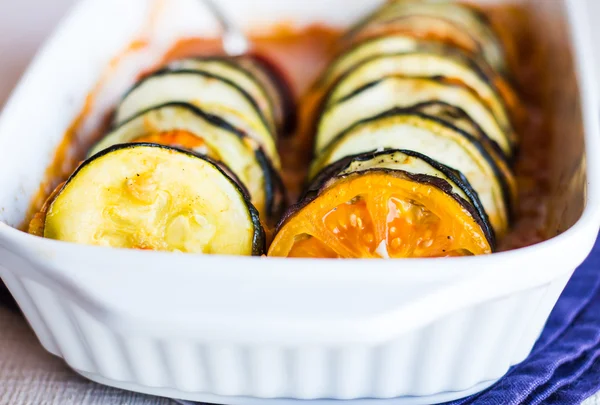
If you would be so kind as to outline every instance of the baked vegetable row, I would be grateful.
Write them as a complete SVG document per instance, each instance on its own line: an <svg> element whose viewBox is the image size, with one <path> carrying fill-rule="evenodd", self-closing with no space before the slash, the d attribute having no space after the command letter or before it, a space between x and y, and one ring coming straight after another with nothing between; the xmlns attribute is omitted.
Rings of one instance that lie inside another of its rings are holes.
<svg viewBox="0 0 600 405"><path fill-rule="evenodd" d="M173 251L246 255L259 255L265 253L265 225L274 224L285 206L285 191L280 177L281 161L277 148L277 138L294 129L293 100L287 83L266 60L252 56L236 58L216 57L178 60L139 80L124 96L115 110L112 128L89 152L87 160L53 194L31 224L30 232L58 240L116 247Z"/></svg>
<svg viewBox="0 0 600 405"><path fill-rule="evenodd" d="M316 83L309 98L316 107L313 113L314 157L309 172L307 193L284 215L269 251L271 256L360 258L429 257L473 255L491 253L510 225L512 208L516 202L517 189L511 165L518 142L514 126L514 112L518 110L518 99L504 78L506 63L500 41L483 15L471 7L452 2L392 0L349 30L343 39L343 49Z"/></svg>

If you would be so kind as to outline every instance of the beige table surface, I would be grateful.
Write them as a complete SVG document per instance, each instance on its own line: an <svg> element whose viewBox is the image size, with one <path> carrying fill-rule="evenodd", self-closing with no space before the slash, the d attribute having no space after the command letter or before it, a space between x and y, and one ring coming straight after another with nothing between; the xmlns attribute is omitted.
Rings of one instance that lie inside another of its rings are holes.
<svg viewBox="0 0 600 405"><path fill-rule="evenodd" d="M132 405L166 405L175 403L167 399L145 396L106 387L87 381L67 368L61 360L45 352L23 318L19 315L0 306L0 405L111 405L115 404ZM78 0L0 0L0 106L1 106L38 47L68 7ZM600 15L600 0L577 0L591 2L591 15ZM600 405L600 395L585 402L585 405ZM596 23L595 28L600 38L600 27ZM544 2L553 0L538 0L542 7Z"/></svg>
<svg viewBox="0 0 600 405"><path fill-rule="evenodd" d="M171 400L141 395L102 386L89 381L77 375L66 366L62 360L50 354L43 349L28 325L20 315L5 308L0 308L0 404L5 405L108 405L116 404L147 405L168 405L175 404Z"/></svg>

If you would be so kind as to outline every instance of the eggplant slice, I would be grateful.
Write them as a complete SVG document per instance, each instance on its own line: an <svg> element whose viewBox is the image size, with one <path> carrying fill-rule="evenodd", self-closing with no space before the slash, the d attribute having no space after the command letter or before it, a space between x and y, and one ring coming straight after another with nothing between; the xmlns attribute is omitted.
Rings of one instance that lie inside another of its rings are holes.
<svg viewBox="0 0 600 405"><path fill-rule="evenodd" d="M390 76L366 84L340 99L328 103L317 124L315 150L319 153L325 149L336 136L356 122L394 108L405 108L431 101L438 101L453 105L463 110L481 128L491 141L496 142L507 156L513 156L513 146L510 140L494 116L480 99L468 89L462 86L431 79Z"/></svg>
<svg viewBox="0 0 600 405"><path fill-rule="evenodd" d="M70 242L123 248L200 253L238 255L261 255L264 251L265 238L258 213L243 190L210 159L180 150L159 145L138 143L113 146L85 161L71 176L50 204L45 218L44 237Z"/></svg>
<svg viewBox="0 0 600 405"><path fill-rule="evenodd" d="M356 44L340 53L330 64L319 78L315 86L326 91L341 77L363 62L372 58L383 55L415 52L424 48L427 42L408 35L398 34L393 35L386 35L378 37L370 38Z"/></svg>
<svg viewBox="0 0 600 405"><path fill-rule="evenodd" d="M487 136L480 126L475 123L462 109L450 104L438 101L425 102L409 108L411 109L425 115L432 116L469 134L473 137L481 141L488 138ZM496 143L492 143L493 147L495 147L498 154L502 154L501 150Z"/></svg>
<svg viewBox="0 0 600 405"><path fill-rule="evenodd" d="M162 70L146 77L137 83L122 99L116 110L114 124L118 125L139 113L151 107L171 102L186 102L197 106L209 113L215 115L222 115L225 110L236 112L238 116L247 120L252 127L260 129L261 133L256 139L264 139L269 135L275 140L275 134L256 102L243 88L226 78L206 72L195 70Z"/></svg>
<svg viewBox="0 0 600 405"><path fill-rule="evenodd" d="M492 79L486 76L475 63L454 53L443 54L418 51L417 52L376 56L357 65L338 82L328 98L328 103L334 103L350 94L357 89L369 83L385 77L393 76L427 78L446 83L459 83L473 92L486 106L492 113L504 133L508 135L510 145L516 144L516 136L510 120L510 116L500 94L494 86Z"/></svg>
<svg viewBox="0 0 600 405"><path fill-rule="evenodd" d="M225 78L243 89L256 103L262 114L266 119L271 129L275 132L278 125L274 116L275 104L261 83L257 80L255 76L244 69L234 60L219 57L205 58L190 58L175 61L169 64L168 69L176 71L182 70L206 72L218 76Z"/></svg>
<svg viewBox="0 0 600 405"><path fill-rule="evenodd" d="M502 237L507 231L510 220L511 189L509 185L509 180L505 178L506 173L499 169L496 162L485 148L469 134L438 119L410 110L392 109L381 114L359 121L336 137L330 145L312 164L309 177L313 178L325 167L345 157L373 150L398 149L415 151L462 173L479 196L497 236Z"/></svg>
<svg viewBox="0 0 600 405"><path fill-rule="evenodd" d="M140 112L114 129L89 151L91 156L116 144L136 142L152 142L185 149L207 156L216 161L221 162L225 167L236 175L249 192L253 203L264 218L272 222L281 210L283 191L278 183L274 184L277 175L265 157L261 145L217 116L209 114L190 104L182 103L168 103Z"/></svg>
<svg viewBox="0 0 600 405"><path fill-rule="evenodd" d="M481 12L473 7L451 1L434 2L430 1L400 0L390 2L354 26L347 35L349 39L368 36L375 32L380 34L385 33L402 32L425 38L438 40L466 50L474 54L479 55L497 71L503 73L507 71L505 51L501 42L487 17Z"/></svg>
<svg viewBox="0 0 600 405"><path fill-rule="evenodd" d="M347 157L327 167L298 204L290 208L279 225L277 234L269 250L269 256L297 257L362 258L432 257L456 256L491 253L495 243L493 232L476 194L465 179L459 173L420 154L410 151L390 150L365 153Z"/></svg>
<svg viewBox="0 0 600 405"><path fill-rule="evenodd" d="M496 143L491 141L479 126L461 109L445 103L436 101L419 104L409 109L423 115L432 117L449 126L454 127L468 134L475 140L481 144L481 146L493 160L498 172L504 188L509 196L507 200L509 218L511 218L517 201L518 193L516 181L512 171L510 162L503 153Z"/></svg>
<svg viewBox="0 0 600 405"><path fill-rule="evenodd" d="M258 82L260 82L268 94L273 103L275 118L281 135L286 136L293 134L297 126L297 113L296 98L290 82L283 71L270 59L264 56L257 54L251 54L236 58L236 63L253 75Z"/></svg>

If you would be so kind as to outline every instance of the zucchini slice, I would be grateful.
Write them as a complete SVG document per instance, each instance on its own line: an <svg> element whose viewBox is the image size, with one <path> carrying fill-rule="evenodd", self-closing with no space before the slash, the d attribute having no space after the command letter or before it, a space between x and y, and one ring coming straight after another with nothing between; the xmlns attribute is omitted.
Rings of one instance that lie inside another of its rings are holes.
<svg viewBox="0 0 600 405"><path fill-rule="evenodd" d="M269 256L298 257L355 258L440 257L486 254L493 252L494 238L476 194L458 173L420 154L409 151L391 150L347 157L327 168L298 205L290 208L281 222L268 254Z"/></svg>
<svg viewBox="0 0 600 405"><path fill-rule="evenodd" d="M270 133L264 131L264 128L258 122L250 120L242 113L238 111L230 109L224 106L212 105L210 109L212 115L222 118L224 121L248 136L252 139L260 144L272 163L277 170L281 170L281 161L275 140Z"/></svg>
<svg viewBox="0 0 600 405"><path fill-rule="evenodd" d="M259 144L249 137L217 116L209 114L190 104L182 103L168 103L140 112L114 129L90 150L90 156L114 145L133 142L152 142L186 149L209 157L216 161L221 162L236 175L249 192L252 201L263 217L273 220L280 208L275 202L282 199L276 194L284 192L274 182L275 171L269 164Z"/></svg>
<svg viewBox="0 0 600 405"><path fill-rule="evenodd" d="M366 84L385 77L394 76L426 78L434 79L441 82L458 83L468 88L482 101L493 114L504 133L508 134L508 138L511 145L516 144L516 136L510 120L508 111L499 93L492 82L476 64L456 53L449 53L445 54L417 51L417 52L376 56L356 66L336 84L328 100L332 104Z"/></svg>
<svg viewBox="0 0 600 405"><path fill-rule="evenodd" d="M296 98L292 89L292 85L281 69L270 59L262 55L256 54L252 54L242 56L236 59L236 63L249 72L262 84L271 99L274 106L275 119L282 135L289 135L293 134L297 126L297 113Z"/></svg>
<svg viewBox="0 0 600 405"><path fill-rule="evenodd" d="M496 162L483 145L467 133L438 119L409 110L394 109L358 122L337 137L325 151L312 164L310 174L311 179L324 167L345 157L373 150L397 149L412 150L461 172L476 191L486 211L497 237L503 237L509 225L509 211L511 199L511 191L504 173L498 167Z"/></svg>
<svg viewBox="0 0 600 405"><path fill-rule="evenodd" d="M256 121L250 120L248 116L241 112L222 105L212 105L204 107L198 105L196 108L194 103L176 101L168 101L167 103L150 106L148 109L139 111L135 116L139 116L141 112L147 111L166 105L182 106L192 110L199 111L200 115L205 117L210 121L216 123L217 126L230 128L232 130L246 134L260 145L273 163L274 167L279 170L281 167L281 162L280 157L275 140L269 131L265 131L265 127L261 125ZM130 117L127 121L133 117Z"/></svg>
<svg viewBox="0 0 600 405"><path fill-rule="evenodd" d="M512 216L513 210L517 203L518 193L516 181L509 161L495 142L492 142L476 123L472 121L468 115L462 110L454 106L444 103L438 101L419 104L410 109L423 115L430 116L449 126L454 127L468 134L480 144L494 161L497 169L500 174L500 179L510 198L507 199L508 210L509 216Z"/></svg>
<svg viewBox="0 0 600 405"><path fill-rule="evenodd" d="M479 125L490 139L498 144L502 151L510 158L513 154L513 144L492 113L477 96L468 89L462 86L431 79L390 76L366 84L344 97L334 101L330 101L318 121L315 140L315 148L317 152L324 150L337 135L356 122L396 107L405 108L431 101L439 101L456 106L466 112L473 121Z"/></svg>
<svg viewBox="0 0 600 405"><path fill-rule="evenodd" d="M278 127L274 115L274 103L261 83L251 74L232 59L213 57L208 58L190 58L175 61L169 64L168 70L188 70L205 72L225 78L234 83L244 90L256 103L272 130Z"/></svg>
<svg viewBox="0 0 600 405"><path fill-rule="evenodd" d="M116 110L114 124L119 125L142 111L155 106L171 102L186 102L197 106L209 113L215 115L224 110L237 112L255 127L259 128L264 132L256 139L263 139L269 134L274 139L275 135L255 100L241 87L229 79L211 73L195 70L162 70L146 77L138 82L122 99Z"/></svg>
<svg viewBox="0 0 600 405"><path fill-rule="evenodd" d="M460 129L466 132L481 142L488 138L484 131L461 109L453 105L438 101L430 101L413 106L411 109L425 115L432 116L444 122ZM502 153L501 149L494 143L490 143L500 155Z"/></svg>
<svg viewBox="0 0 600 405"><path fill-rule="evenodd" d="M505 51L501 42L485 14L472 7L449 1L433 2L409 0L391 1L353 27L346 37L367 37L376 33L383 33L404 32L424 38L445 42L474 54L479 55L497 71L503 73L507 71Z"/></svg>
<svg viewBox="0 0 600 405"><path fill-rule="evenodd" d="M425 47L426 41L420 40L412 36L400 34L393 34L370 38L357 43L348 49L344 49L328 66L325 71L319 78L315 87L327 90L334 83L348 72L354 67L367 60L381 55L407 53L417 51Z"/></svg>
<svg viewBox="0 0 600 405"><path fill-rule="evenodd" d="M126 248L197 253L239 255L259 255L263 253L265 241L264 231L260 223L258 213L243 190L210 159L176 149L154 144L125 144L111 147L85 161L71 176L50 204L45 217L44 236L48 238L77 243Z"/></svg>

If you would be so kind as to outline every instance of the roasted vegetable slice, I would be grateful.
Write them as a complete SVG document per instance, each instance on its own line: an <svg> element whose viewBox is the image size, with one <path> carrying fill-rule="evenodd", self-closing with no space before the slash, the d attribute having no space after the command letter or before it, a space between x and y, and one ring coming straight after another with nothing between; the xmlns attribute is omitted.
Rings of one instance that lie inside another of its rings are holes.
<svg viewBox="0 0 600 405"><path fill-rule="evenodd" d="M462 110L454 106L440 102L429 102L414 106L410 109L420 114L432 117L447 125L454 127L468 134L475 140L480 143L482 147L494 162L504 189L509 196L506 201L510 217L517 200L517 185L510 164L496 143L492 142L476 123L472 121L468 115Z"/></svg>
<svg viewBox="0 0 600 405"><path fill-rule="evenodd" d="M480 224L491 247L494 248L496 242L493 229L483 206L476 192L462 173L452 169L416 151L388 149L383 151L371 151L343 158L323 169L308 188L303 198L309 198L320 190L331 178L378 169L391 170L400 170L415 175L426 175L442 179L451 187L452 193L469 203L476 214L474 216Z"/></svg>
<svg viewBox="0 0 600 405"><path fill-rule="evenodd" d="M175 61L168 65L170 70L190 70L210 73L227 79L241 88L254 100L269 124L271 129L275 130L277 126L274 115L274 101L270 98L262 84L250 73L233 60L224 58L211 57L213 58L192 58Z"/></svg>
<svg viewBox="0 0 600 405"><path fill-rule="evenodd" d="M477 192L498 237L502 237L509 226L509 210L511 198L511 189L506 174L499 169L496 162L479 142L467 133L440 120L414 111L393 109L376 116L360 121L338 136L324 152L313 163L311 170L311 177L315 176L322 168L344 157L378 149L402 149L415 151L443 164L461 172L469 181L473 189Z"/></svg>
<svg viewBox="0 0 600 405"><path fill-rule="evenodd" d="M154 144L124 144L107 149L84 162L68 180L50 204L45 217L44 236L48 238L78 243L126 248L184 252L241 255L260 255L264 250L264 233L256 211L245 192L214 163L208 159L183 151Z"/></svg>
<svg viewBox="0 0 600 405"><path fill-rule="evenodd" d="M140 112L152 107L171 102L184 102L193 104L214 115L218 115L224 110L233 111L250 123L253 127L260 128L263 133L256 139L264 139L269 133L273 138L275 135L255 100L240 86L228 79L211 73L192 70L162 70L146 77L140 81L125 95L116 109L115 118L115 125L122 123Z"/></svg>
<svg viewBox="0 0 600 405"><path fill-rule="evenodd" d="M341 132L356 122L395 107L408 107L431 101L439 101L456 106L466 112L473 121L480 126L488 137L497 144L508 157L513 155L513 145L491 112L486 107L482 101L468 89L462 86L430 79L408 78L390 76L373 82L368 83L342 98L331 102L321 116L317 126L316 141L316 150L321 151Z"/></svg>
<svg viewBox="0 0 600 405"><path fill-rule="evenodd" d="M376 56L358 65L338 82L328 99L328 103L334 103L366 84L373 82L385 77L394 76L428 78L445 83L458 83L468 88L487 106L494 116L504 133L508 135L508 139L511 145L516 144L516 136L511 124L509 114L499 93L493 84L492 79L487 77L475 64L455 53L442 54L417 51L417 52Z"/></svg>
<svg viewBox="0 0 600 405"><path fill-rule="evenodd" d="M263 86L269 95L273 103L276 121L278 124L282 135L290 135L295 131L297 123L295 94L294 96L291 84L281 69L270 59L262 55L256 54L252 54L242 56L236 59L237 63L253 75Z"/></svg>
<svg viewBox="0 0 600 405"><path fill-rule="evenodd" d="M422 40L409 35L397 33L367 39L354 45L338 55L315 84L313 91L327 93L333 84L342 77L348 74L358 66L366 61L380 57L413 53L419 53L432 54L451 59L468 68L487 82L498 93L500 100L510 112L510 116L519 117L522 112L522 107L517 95L512 87L505 78L498 74L484 60L469 55L456 48L448 46L438 42Z"/></svg>
<svg viewBox="0 0 600 405"><path fill-rule="evenodd" d="M307 194L303 200L288 211L269 250L269 256L298 257L355 258L443 257L486 254L492 252L494 242L486 223L472 203L477 198L475 193L451 170L441 165L433 165L421 155L397 151L354 156L329 169L334 175Z"/></svg>
<svg viewBox="0 0 600 405"><path fill-rule="evenodd" d="M409 108L422 114L434 117L444 122L460 129L466 132L480 141L487 138L487 136L481 128L461 109L453 105L438 101L429 101ZM497 148L498 153L502 153L500 149L494 142L493 146Z"/></svg>
<svg viewBox="0 0 600 405"><path fill-rule="evenodd" d="M424 38L441 41L481 56L495 69L500 72L506 72L506 61L504 48L486 16L474 8L452 1L435 2L431 1L401 0L390 2L352 28L347 35L349 38L364 37L385 33L401 32Z"/></svg>
<svg viewBox="0 0 600 405"><path fill-rule="evenodd" d="M351 49L346 49L337 56L321 76L316 83L316 87L327 90L330 86L356 66L365 61L374 57L382 55L395 54L414 52L426 46L427 41L423 41L409 35L397 34L392 35L386 35L379 37L370 38L354 45Z"/></svg>
<svg viewBox="0 0 600 405"><path fill-rule="evenodd" d="M241 132L246 134L261 145L267 155L274 166L279 170L281 169L281 161L275 140L269 132L264 131L265 128L255 121L249 120L248 117L238 111L230 109L223 106L213 105L208 107L210 110L210 114L220 118Z"/></svg>
<svg viewBox="0 0 600 405"><path fill-rule="evenodd" d="M134 142L150 142L187 149L207 156L222 163L237 176L250 193L253 203L264 218L273 219L281 209L283 191L275 181L276 173L270 166L259 144L220 118L209 114L190 104L180 103L169 103L143 111L117 127L104 138L90 151L90 156L113 145ZM277 150L271 152L276 156Z"/></svg>

